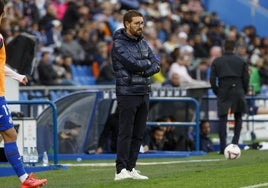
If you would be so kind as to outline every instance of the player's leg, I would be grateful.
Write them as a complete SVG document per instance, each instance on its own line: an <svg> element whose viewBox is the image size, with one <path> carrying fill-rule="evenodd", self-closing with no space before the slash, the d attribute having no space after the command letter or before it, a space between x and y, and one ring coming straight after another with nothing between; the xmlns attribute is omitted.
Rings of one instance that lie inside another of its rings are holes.
<svg viewBox="0 0 268 188"><path fill-rule="evenodd" d="M0 97L0 132L2 137L4 141L4 151L7 159L13 168L22 184L21 183L21 188L36 188L45 185L47 181L46 179L40 179L34 178L32 174L28 175L26 172L22 161L19 152L16 141L17 139L17 133L13 125L13 124L10 112L3 97Z"/></svg>
<svg viewBox="0 0 268 188"><path fill-rule="evenodd" d="M20 156L16 142L17 136L16 131L13 126L7 130L1 132L4 142L4 150L6 157L8 161L11 165L19 178L21 182L25 181L28 176L28 175L25 170L23 164L21 160L21 156Z"/></svg>
<svg viewBox="0 0 268 188"><path fill-rule="evenodd" d="M26 172L20 156L16 142L17 134L16 135L16 131L13 127L9 129L1 132L1 136L3 137L4 143L4 149L6 157L9 162L13 168L19 178L21 182L21 188L35 188L40 187L46 184L47 180L45 179L40 179L36 178L33 174L28 175Z"/></svg>

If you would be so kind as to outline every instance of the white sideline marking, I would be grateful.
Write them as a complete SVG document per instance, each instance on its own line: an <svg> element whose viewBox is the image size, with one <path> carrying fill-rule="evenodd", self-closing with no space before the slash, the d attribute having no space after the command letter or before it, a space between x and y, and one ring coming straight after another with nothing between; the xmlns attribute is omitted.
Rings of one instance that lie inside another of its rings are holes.
<svg viewBox="0 0 268 188"><path fill-rule="evenodd" d="M253 188L264 187L268 185L268 183L262 183L260 184L252 185L244 187L240 187L243 188Z"/></svg>
<svg viewBox="0 0 268 188"><path fill-rule="evenodd" d="M211 162L220 161L224 159L209 159L207 160L195 160L181 161L177 161L161 162L137 162L137 165L161 165L172 164L189 163L196 163L207 162ZM69 166L83 166L100 167L106 167L115 166L115 163L67 163L62 165Z"/></svg>

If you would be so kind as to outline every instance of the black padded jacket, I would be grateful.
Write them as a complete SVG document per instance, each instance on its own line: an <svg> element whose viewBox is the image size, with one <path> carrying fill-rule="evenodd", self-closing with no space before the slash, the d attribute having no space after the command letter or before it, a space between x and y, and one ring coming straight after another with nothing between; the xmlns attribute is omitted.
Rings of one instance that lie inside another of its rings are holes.
<svg viewBox="0 0 268 188"><path fill-rule="evenodd" d="M150 76L160 71L159 60L153 53L151 49L145 40L141 37L136 40L130 36L126 33L124 28L115 31L113 37L112 58L114 73L115 71L116 85L116 96L125 95L142 95L149 94L151 90L151 85Z"/></svg>

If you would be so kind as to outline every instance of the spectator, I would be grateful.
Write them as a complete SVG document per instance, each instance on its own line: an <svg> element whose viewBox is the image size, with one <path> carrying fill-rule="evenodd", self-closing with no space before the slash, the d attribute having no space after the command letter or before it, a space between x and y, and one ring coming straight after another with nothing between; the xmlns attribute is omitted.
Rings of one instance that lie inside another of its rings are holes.
<svg viewBox="0 0 268 188"><path fill-rule="evenodd" d="M46 6L46 12L45 16L42 17L39 22L39 28L42 29L47 30L47 28L52 21L57 19L56 16L56 11L52 3L48 3Z"/></svg>
<svg viewBox="0 0 268 188"><path fill-rule="evenodd" d="M151 150L151 148L159 148L159 150L170 151L190 151L194 149L194 142L189 139L187 134L185 133L186 129L184 128L174 126L170 125L161 125L161 122L167 123L171 122L169 123L175 122L175 119L171 116L165 116L160 118L159 118L155 121L159 122L160 126L154 127L147 127L145 133L145 135L143 141L143 148L144 152ZM160 132L164 132L164 136L165 137L161 138L162 133ZM163 130L161 131L157 130L159 129ZM155 128L156 130L158 132L155 132ZM151 147L150 146L151 143Z"/></svg>
<svg viewBox="0 0 268 188"><path fill-rule="evenodd" d="M75 29L79 20L79 14L78 10L79 8L77 4L78 3L73 0L68 0L67 2L67 6L62 18L63 31L70 30L70 29L73 30Z"/></svg>
<svg viewBox="0 0 268 188"><path fill-rule="evenodd" d="M62 43L62 36L61 34L62 30L62 26L60 21L58 20L53 20L48 24L46 32L47 43L46 41L46 46L49 46L53 48L53 49L57 49L61 47Z"/></svg>
<svg viewBox="0 0 268 188"><path fill-rule="evenodd" d="M188 37L187 33L186 33L182 31L183 32L179 32L178 37L178 44L177 44L179 48L181 48L187 45L188 45Z"/></svg>
<svg viewBox="0 0 268 188"><path fill-rule="evenodd" d="M217 58L221 56L222 56L222 48L219 46L212 46L210 49L209 53L208 66L209 64L206 75L207 79L208 81L210 77L210 75L212 62Z"/></svg>
<svg viewBox="0 0 268 188"><path fill-rule="evenodd" d="M58 77L57 73L53 68L52 64L51 63L51 57L50 52L44 51L46 52L42 52L41 59L37 67L38 75L38 82L43 85L56 85L58 84L56 80Z"/></svg>
<svg viewBox="0 0 268 188"><path fill-rule="evenodd" d="M181 141L177 133L177 131L179 131L176 126L165 126L165 144L163 150L173 151L181 149L180 148L180 141ZM158 119L157 121L160 122L175 122L175 119L171 116L165 116L163 117Z"/></svg>
<svg viewBox="0 0 268 188"><path fill-rule="evenodd" d="M73 30L65 30L63 33L63 39L61 47L59 49L60 53L64 56L71 56L73 60L73 63L77 65L83 64L85 60L85 52L81 45L79 44L77 40L74 39L75 33Z"/></svg>
<svg viewBox="0 0 268 188"><path fill-rule="evenodd" d="M28 26L34 24L38 23L40 19L40 17L39 13L38 8L35 3L34 1L30 0L25 0L23 3L23 15L26 17L27 23Z"/></svg>
<svg viewBox="0 0 268 188"><path fill-rule="evenodd" d="M204 7L202 5L201 0L189 0L188 3L189 10L197 13L200 14L204 11Z"/></svg>
<svg viewBox="0 0 268 188"><path fill-rule="evenodd" d="M34 23L35 24L32 24L30 28L29 33L33 35L37 38L38 44L38 48L36 49L42 49L42 47L44 47L47 43L47 37L45 29L40 29L38 24ZM38 50L37 52L39 52Z"/></svg>
<svg viewBox="0 0 268 188"><path fill-rule="evenodd" d="M79 19L80 19L82 15L79 12L84 10L83 5L83 1L81 0L76 1L72 0L68 0L67 3L67 8L65 12L61 21L62 21L63 28L63 32L69 30L75 30L79 23Z"/></svg>
<svg viewBox="0 0 268 188"><path fill-rule="evenodd" d="M180 48L180 55L183 56L184 60L185 60L185 64L187 68L187 70L191 69L192 66L194 66L194 59L195 61L193 54L194 54L194 50L192 46L188 45L186 45L181 47Z"/></svg>
<svg viewBox="0 0 268 188"><path fill-rule="evenodd" d="M110 58L106 60L100 68L100 72L98 77L96 81L97 81L98 84L115 84L115 77L112 65L112 62Z"/></svg>
<svg viewBox="0 0 268 188"><path fill-rule="evenodd" d="M238 42L239 36L239 32L237 27L233 25L232 24L229 28L228 32L226 32L226 40L231 40L237 42Z"/></svg>
<svg viewBox="0 0 268 188"><path fill-rule="evenodd" d="M110 62L109 55L108 46L106 42L102 41L100 41L99 43L98 41L97 47L97 51L94 57L94 61L93 65L92 65L94 69L95 69L93 73L96 78L99 76L100 70L104 63L108 64L109 60Z"/></svg>
<svg viewBox="0 0 268 188"><path fill-rule="evenodd" d="M164 50L164 47L160 40L157 37L156 27L155 25L152 21L148 21L146 24L145 33L146 33L145 35L145 39L148 43L149 45L152 49L155 54L159 54L162 49Z"/></svg>
<svg viewBox="0 0 268 188"><path fill-rule="evenodd" d="M167 41L172 32L172 25L170 20L168 19L158 19L156 23L159 28L158 29L157 36L158 34L158 39L163 43ZM175 40L176 36L175 34L174 41L176 41L177 39ZM169 47L168 49L170 49Z"/></svg>
<svg viewBox="0 0 268 188"><path fill-rule="evenodd" d="M210 134L210 125L208 121L201 121L200 124L200 150L201 150L205 152L210 152L214 151L214 147L212 142L209 136Z"/></svg>
<svg viewBox="0 0 268 188"><path fill-rule="evenodd" d="M73 61L71 56L66 55L66 56L61 57L63 58L63 65L61 65L65 68L66 72L66 78L70 80L73 80L73 77L71 67L73 65Z"/></svg>
<svg viewBox="0 0 268 188"><path fill-rule="evenodd" d="M203 42L201 36L201 34L200 33L196 33L194 36L193 41L194 39L194 46L193 44L194 52L194 57L197 58L208 58L208 54L209 48L207 44L208 43Z"/></svg>
<svg viewBox="0 0 268 188"><path fill-rule="evenodd" d="M164 150L164 145L165 147L166 140L164 134L165 136L165 131L162 127L158 126L156 127L154 127L150 130L152 131L151 134L149 145L149 151L152 150Z"/></svg>
<svg viewBox="0 0 268 188"><path fill-rule="evenodd" d="M222 46L223 39L221 35L220 26L220 24L218 20L212 20L209 26L210 29L209 30L207 35L209 40L210 40L213 46Z"/></svg>
<svg viewBox="0 0 268 188"><path fill-rule="evenodd" d="M206 59L202 59L198 64L197 67L190 71L190 74L193 79L203 81L208 81L206 75L208 67L208 63Z"/></svg>
<svg viewBox="0 0 268 188"><path fill-rule="evenodd" d="M174 33L173 33L168 36L168 40L163 43L163 46L167 53L169 54L173 51L174 51L175 48L178 47L178 38L176 34Z"/></svg>
<svg viewBox="0 0 268 188"><path fill-rule="evenodd" d="M96 44L98 39L97 37L96 41L91 41L90 29L86 26L79 29L78 34L77 42L78 40L78 42L81 46L85 52L85 56L84 65L91 65L94 60L94 57L97 50L96 49Z"/></svg>
<svg viewBox="0 0 268 188"><path fill-rule="evenodd" d="M171 76L171 78L166 80L166 81L162 83L162 86L167 87L180 87L180 77L177 73L173 73Z"/></svg>
<svg viewBox="0 0 268 188"><path fill-rule="evenodd" d="M63 17L67 8L67 6L68 0L66 0L63 2L60 0L53 0L53 1L52 3L56 11L56 15L57 19L62 20Z"/></svg>
<svg viewBox="0 0 268 188"><path fill-rule="evenodd" d="M180 82L183 83L189 83L193 82L193 80L188 71L188 67L186 66L189 64L189 60L191 60L186 56L179 56L176 61L177 62L172 63L170 67L169 74L168 73L170 80L171 78L171 77L174 73L178 74L180 78Z"/></svg>
<svg viewBox="0 0 268 188"><path fill-rule="evenodd" d="M256 63L256 67L258 71L258 73L260 77L260 83L261 87L263 86L267 86L268 84L268 71L267 71L268 69L266 65L267 64L267 60L266 60L262 58L260 58Z"/></svg>
<svg viewBox="0 0 268 188"><path fill-rule="evenodd" d="M264 55L263 52L261 44L261 40L259 36L254 36L250 41L250 42L248 46L248 51L250 55L249 58L250 63L253 65L255 65L258 59Z"/></svg>
<svg viewBox="0 0 268 188"><path fill-rule="evenodd" d="M249 62L249 54L247 53L247 49L245 45L241 45L237 47L237 51L236 54L244 60L244 61Z"/></svg>
<svg viewBox="0 0 268 188"><path fill-rule="evenodd" d="M261 88L261 76L260 76L258 68L254 66L250 65L249 66L249 77L250 75L249 83L251 87L252 85L254 94L260 94Z"/></svg>
<svg viewBox="0 0 268 188"><path fill-rule="evenodd" d="M67 56L63 57L61 55L57 55L52 65L53 67L53 68L57 74L57 76L56 83L62 85L77 85L72 79L72 75L70 71L70 66L68 62L69 61L68 59L69 57L71 62L71 57Z"/></svg>
<svg viewBox="0 0 268 188"><path fill-rule="evenodd" d="M77 141L77 137L79 134L79 130L81 127L81 125L79 125L71 121L66 121L64 125L64 130L58 133L59 152L59 153L66 154L72 154L79 153L79 146Z"/></svg>

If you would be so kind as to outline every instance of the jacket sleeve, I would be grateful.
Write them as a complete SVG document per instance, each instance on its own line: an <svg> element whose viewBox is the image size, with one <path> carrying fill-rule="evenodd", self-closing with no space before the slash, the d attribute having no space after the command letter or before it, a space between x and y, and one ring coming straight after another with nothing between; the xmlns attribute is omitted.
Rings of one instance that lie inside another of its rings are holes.
<svg viewBox="0 0 268 188"><path fill-rule="evenodd" d="M218 86L216 81L217 79L217 74L216 69L215 62L212 62L211 69L210 77L210 81L211 87L215 95L219 94L218 93Z"/></svg>
<svg viewBox="0 0 268 188"><path fill-rule="evenodd" d="M127 69L131 72L135 73L138 72L143 72L148 69L151 65L152 63L147 59L138 60L131 55L131 52L128 51L123 43L121 43L118 41L114 41L113 52L112 50L113 56L113 57L121 61L126 68Z"/></svg>
<svg viewBox="0 0 268 188"><path fill-rule="evenodd" d="M144 72L144 76L147 77L149 77L160 71L160 62L159 60L152 51L150 47L149 48L149 57L148 55L150 62L152 62L151 66Z"/></svg>

